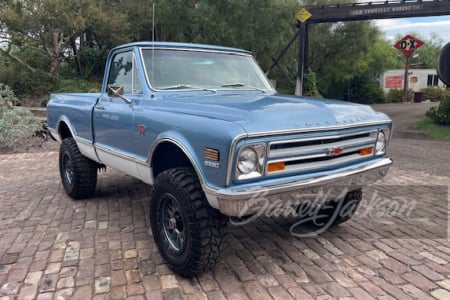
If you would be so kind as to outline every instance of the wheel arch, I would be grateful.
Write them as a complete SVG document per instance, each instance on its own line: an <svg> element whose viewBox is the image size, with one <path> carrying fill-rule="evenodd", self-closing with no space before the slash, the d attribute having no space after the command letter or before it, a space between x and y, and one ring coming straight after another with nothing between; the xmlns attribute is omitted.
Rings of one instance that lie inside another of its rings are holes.
<svg viewBox="0 0 450 300"><path fill-rule="evenodd" d="M199 179L200 183L203 188L204 182L203 173L199 166L198 161L189 149L181 142L177 139L170 137L165 137L158 140L153 146L149 156L149 160L154 180L162 172L166 169L187 167L193 169Z"/></svg>
<svg viewBox="0 0 450 300"><path fill-rule="evenodd" d="M76 132L75 130L68 119L67 118L63 116L58 122L56 127L58 135L61 141L67 138L71 137L75 138L76 136Z"/></svg>

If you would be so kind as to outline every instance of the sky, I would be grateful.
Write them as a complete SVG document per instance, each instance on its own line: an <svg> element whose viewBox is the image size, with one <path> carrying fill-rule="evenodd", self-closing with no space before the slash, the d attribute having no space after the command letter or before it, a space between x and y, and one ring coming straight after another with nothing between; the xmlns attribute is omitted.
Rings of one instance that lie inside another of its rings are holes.
<svg viewBox="0 0 450 300"><path fill-rule="evenodd" d="M450 14L449 16L427 17L413 18L409 18L374 20L374 22L385 34L386 38L393 41L395 44L396 36L399 35L404 36L414 31L424 37L429 37L431 33L436 33L443 41L444 45L450 41Z"/></svg>

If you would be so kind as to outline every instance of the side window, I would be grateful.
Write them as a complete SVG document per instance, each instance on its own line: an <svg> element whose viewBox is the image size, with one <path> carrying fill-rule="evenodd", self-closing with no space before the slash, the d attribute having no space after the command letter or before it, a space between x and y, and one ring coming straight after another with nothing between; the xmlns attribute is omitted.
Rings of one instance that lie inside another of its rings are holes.
<svg viewBox="0 0 450 300"><path fill-rule="evenodd" d="M108 84L112 84L119 85L123 86L125 93L142 93L142 88L137 71L135 59L132 51L128 51L130 52L125 52L116 54L113 58L108 79Z"/></svg>

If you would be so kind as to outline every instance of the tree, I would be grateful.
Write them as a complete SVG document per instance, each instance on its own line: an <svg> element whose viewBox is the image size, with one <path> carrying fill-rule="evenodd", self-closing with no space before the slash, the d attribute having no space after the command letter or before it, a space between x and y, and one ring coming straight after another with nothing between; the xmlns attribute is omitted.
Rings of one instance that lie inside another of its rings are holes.
<svg viewBox="0 0 450 300"><path fill-rule="evenodd" d="M156 3L156 21L158 25L158 39L163 40L185 42L193 42L222 45L241 48L253 51L254 54L263 68L267 68L272 62L272 58L285 42L290 39L295 29L295 23L294 14L296 10L297 2L288 0L225 0L221 1L209 0L186 1L174 0L162 0ZM275 23L277 26L268 26Z"/></svg>
<svg viewBox="0 0 450 300"><path fill-rule="evenodd" d="M48 75L54 80L61 62L69 57L72 50L77 58L79 58L78 50L85 45L86 37L91 43L94 39L100 46L101 43L112 44L113 37L121 41L127 40L122 38L127 28L124 15L119 14L115 8L120 2L111 1L107 3L103 1L87 0L71 1L59 0L7 0L2 3L0 18L0 25L1 33L0 42L6 44L6 48L0 48L1 52L30 71L36 72L29 62L20 58L14 53L27 49L35 51L48 59ZM115 28L113 35L111 28Z"/></svg>

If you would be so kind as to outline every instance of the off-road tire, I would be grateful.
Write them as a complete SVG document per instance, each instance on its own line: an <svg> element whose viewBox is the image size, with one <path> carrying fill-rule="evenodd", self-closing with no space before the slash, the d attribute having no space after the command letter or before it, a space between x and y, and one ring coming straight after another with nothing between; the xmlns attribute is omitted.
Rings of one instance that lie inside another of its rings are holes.
<svg viewBox="0 0 450 300"><path fill-rule="evenodd" d="M73 138L65 138L61 144L59 154L59 166L61 181L66 192L71 198L76 199L88 198L94 194L97 181L97 163L87 158L81 154Z"/></svg>
<svg viewBox="0 0 450 300"><path fill-rule="evenodd" d="M227 218L208 204L196 174L190 168L174 168L161 172L156 178L150 201L150 223L154 239L161 255L169 267L176 273L185 278L189 278L215 266L224 250L227 230Z"/></svg>
<svg viewBox="0 0 450 300"><path fill-rule="evenodd" d="M362 197L362 193L361 189L360 189L347 193L344 199L329 202L325 204L323 208L319 211L319 215L323 215L324 216L321 221L332 226L335 226L346 222L352 218L360 204Z"/></svg>

